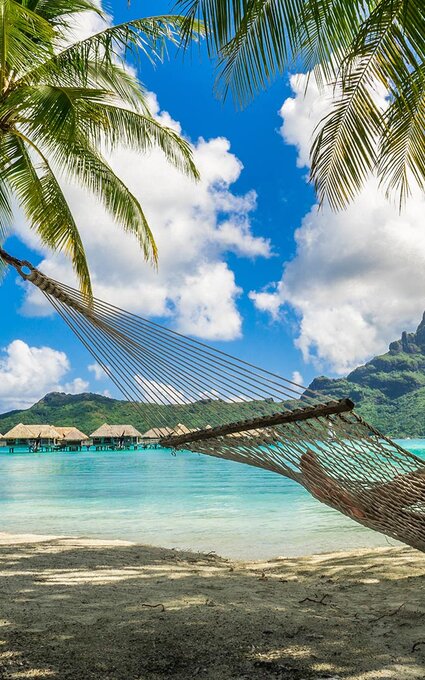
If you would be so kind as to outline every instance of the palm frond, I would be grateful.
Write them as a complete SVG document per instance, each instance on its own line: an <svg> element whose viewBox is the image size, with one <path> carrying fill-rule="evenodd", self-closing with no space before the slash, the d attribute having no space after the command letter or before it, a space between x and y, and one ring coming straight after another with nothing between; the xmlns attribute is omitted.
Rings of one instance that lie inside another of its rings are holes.
<svg viewBox="0 0 425 680"><path fill-rule="evenodd" d="M297 39L297 26L303 10L303 0L252 0L237 29L235 36L221 51L221 71L217 85L222 85L222 93L225 98L230 87L237 104L244 105L260 90L266 87L277 73L282 73L290 60L291 48Z"/></svg>
<svg viewBox="0 0 425 680"><path fill-rule="evenodd" d="M85 39L72 44L59 52L42 64L37 64L35 68L28 71L23 80L27 82L31 82L49 79L53 71L60 73L62 69L73 69L79 72L82 78L87 71L86 67L89 62L102 65L104 74L107 67L117 62L123 64L129 53L138 59L142 53L152 63L164 60L169 44L180 45L182 36L183 17L171 15L164 15L141 18L106 28L99 32ZM202 28L199 24L197 32L198 36L202 34Z"/></svg>
<svg viewBox="0 0 425 680"><path fill-rule="evenodd" d="M0 244L6 238L11 229L13 222L13 212L11 204L11 200L12 196L4 176L3 173L0 173ZM1 136L0 139L0 167L10 164L10 157L7 152L7 147L6 149Z"/></svg>
<svg viewBox="0 0 425 680"><path fill-rule="evenodd" d="M58 26L62 28L69 25L75 18L75 14L85 12L93 12L101 16L105 15L99 4L92 0L27 0L26 6L30 11L47 20L53 26Z"/></svg>
<svg viewBox="0 0 425 680"><path fill-rule="evenodd" d="M37 64L50 58L55 35L53 27L42 17L33 12L24 5L13 0L0 0L0 91L4 92L12 80L17 78Z"/></svg>
<svg viewBox="0 0 425 680"><path fill-rule="evenodd" d="M411 178L413 177L418 186L425 192L425 164L424 141L425 119L425 64L409 74L404 86L398 92L385 114L385 126L380 145L378 173L382 184L385 188L388 197L397 199L401 208L411 192Z"/></svg>
<svg viewBox="0 0 425 680"><path fill-rule="evenodd" d="M62 191L44 154L23 135L7 135L4 145L7 147L10 163L4 170L4 178L14 193L29 222L29 226L37 232L43 244L56 251L63 252L70 258L80 283L81 289L87 296L91 297L91 287L89 270L84 249L78 229ZM34 150L37 158L37 166L34 165L28 149Z"/></svg>
<svg viewBox="0 0 425 680"><path fill-rule="evenodd" d="M17 96L10 95L7 104L0 108L0 118L9 115L9 111L13 112L15 123L20 125L34 142L49 149L51 153L55 154L55 144L63 145L66 139L72 146L75 136L86 138L91 146L112 148L119 144L144 152L154 147L160 148L169 162L185 174L195 180L200 178L193 160L193 153L190 144L172 129L164 126L151 115L129 110L114 104L115 99L108 91L92 88L63 87L42 85L21 87ZM45 125L46 117L49 117L49 127Z"/></svg>
<svg viewBox="0 0 425 680"><path fill-rule="evenodd" d="M364 19L373 9L376 4L376 0L364 0L353 2L347 2L347 0L309 0L304 5L303 17L299 24L299 33L298 44L294 46L294 57L301 56L303 68L308 72L313 74L318 85L322 89L337 79L341 64L350 50Z"/></svg>
<svg viewBox="0 0 425 680"><path fill-rule="evenodd" d="M175 6L180 12L183 18L182 29L182 38L186 46L198 35L199 25L203 25L209 53L212 57L220 52L222 48L230 42L249 8L251 0L176 0Z"/></svg>
<svg viewBox="0 0 425 680"><path fill-rule="evenodd" d="M192 27L198 18L203 21L210 54L218 54L220 61L216 89L223 98L230 91L238 105L243 106L256 94L287 68L301 58L305 68L317 71L316 76L320 83L335 75L335 66L338 54L342 55L352 42L361 23L376 0L362 0L358 2L349 2L345 0L178 0L176 6L184 14L183 32L187 42L192 36Z"/></svg>
<svg viewBox="0 0 425 680"><path fill-rule="evenodd" d="M388 62L392 62L391 71L397 78L406 76L407 66L400 57L399 50L401 38L398 21L404 13L405 0L394 0L390 2L381 2L364 22L367 28L363 26L356 41L342 66L337 83L335 101L331 112L320 125L312 147L311 177L315 185L320 204L327 198L334 209L341 209L358 193L366 178L377 166L377 146L384 129L384 111L377 102L377 89L380 84L388 86Z"/></svg>
<svg viewBox="0 0 425 680"><path fill-rule="evenodd" d="M81 84L76 78L75 70L71 68L71 78L68 82L69 85L77 85L95 87L100 87L114 93L122 103L135 110L147 114L149 113L149 107L146 96L145 88L135 75L124 69L120 66L112 62L106 64L88 60L85 66L86 68ZM65 74L62 68L59 81L62 85L65 81Z"/></svg>
<svg viewBox="0 0 425 680"><path fill-rule="evenodd" d="M13 211L11 205L11 195L8 187L3 177L0 174L0 243L6 238L12 227L13 221ZM1 143L0 144L0 158L2 154Z"/></svg>
<svg viewBox="0 0 425 680"><path fill-rule="evenodd" d="M81 238L61 187L62 179L70 179L96 196L114 220L138 239L146 259L156 263L157 253L155 242L140 203L106 162L102 154L119 144L144 153L157 146L175 167L194 179L198 178L190 145L173 130L162 125L150 113L146 95L140 82L125 66L125 59L129 52L136 56L144 55L152 61L164 58L169 45L181 45L184 17L169 15L144 18L105 28L95 35L65 47L76 13L94 11L104 17L104 13L96 0L0 0L0 197L0 238L12 217L9 202L15 200L22 208L31 227L37 231L43 243L55 250L63 251L71 259L82 288L87 294L91 293L89 272ZM199 24L197 34L203 32Z"/></svg>
<svg viewBox="0 0 425 680"><path fill-rule="evenodd" d="M199 173L193 160L193 153L191 145L172 129L164 126L150 115L145 115L103 102L98 106L90 101L87 108L96 113L94 119L100 122L91 130L93 134L89 137L96 142L95 135L101 130L103 134L97 141L111 147L122 145L142 152L146 152L155 147L160 148L168 161L184 174L195 180L199 180Z"/></svg>
<svg viewBox="0 0 425 680"><path fill-rule="evenodd" d="M127 232L135 235L142 249L146 260L156 264L158 254L154 238L140 203L97 151L89 145L85 139L78 137L72 147L67 141L61 149L59 143L56 147L55 162L62 172L64 176L84 187L96 196L104 206L107 211Z"/></svg>

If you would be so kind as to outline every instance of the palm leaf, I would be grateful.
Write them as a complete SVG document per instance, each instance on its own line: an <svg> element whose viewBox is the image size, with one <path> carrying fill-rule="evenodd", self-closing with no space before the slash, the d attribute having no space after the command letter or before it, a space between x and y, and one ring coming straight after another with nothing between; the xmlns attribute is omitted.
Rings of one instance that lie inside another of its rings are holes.
<svg viewBox="0 0 425 680"><path fill-rule="evenodd" d="M74 19L76 13L89 12L93 12L101 16L105 15L98 3L91 0L27 0L26 7L31 11L49 22L53 26L58 26L62 28L69 25Z"/></svg>
<svg viewBox="0 0 425 680"><path fill-rule="evenodd" d="M4 179L13 191L29 222L30 227L36 230L43 244L54 250L65 253L71 260L82 290L86 295L91 296L90 275L84 249L78 229L62 191L46 158L41 151L32 144L24 136L8 135L3 144L3 148L7 148L10 163L4 170ZM33 164L29 151L29 147L35 151L38 162L37 168Z"/></svg>
<svg viewBox="0 0 425 680"><path fill-rule="evenodd" d="M108 91L92 88L65 87L42 85L21 87L16 96L11 95L8 99L7 104L0 108L0 117L7 117L12 111L16 121L36 143L50 149L54 155L56 143L62 145L67 138L72 146L75 136L86 138L91 146L98 147L105 146L111 148L119 144L144 152L154 147L159 147L169 162L192 179L199 179L199 175L193 160L192 147L173 130L164 126L152 116L129 110L113 104L115 99ZM48 116L49 126L44 125Z"/></svg>
<svg viewBox="0 0 425 680"><path fill-rule="evenodd" d="M71 259L83 290L91 294L87 262L79 233L59 183L66 177L95 194L113 219L139 240L145 258L157 263L157 249L141 205L104 159L101 150L109 150L120 144L143 153L157 146L172 164L192 178L198 179L190 145L173 130L163 126L150 113L145 93L139 81L125 67L124 61L129 52L135 55L145 54L152 62L163 58L170 44L181 45L183 18L171 15L143 18L104 29L93 36L64 48L76 12L96 11L105 16L95 0L0 0L0 84L2 95L0 99L0 238L11 221L10 199L14 198L24 211L30 226L38 232L43 243L53 249L62 251Z"/></svg>
<svg viewBox="0 0 425 680"><path fill-rule="evenodd" d="M424 142L425 118L425 66L423 65L410 74L404 86L400 90L385 115L386 122L379 152L379 175L389 197L398 197L400 207L404 204L411 191L411 180L412 176L421 190L425 191L425 165Z"/></svg>
<svg viewBox="0 0 425 680"><path fill-rule="evenodd" d="M198 34L200 23L204 28L207 44L210 55L214 56L220 52L222 48L230 42L249 8L250 0L176 0L175 8L180 10L183 17L182 28L183 43L187 46Z"/></svg>
<svg viewBox="0 0 425 680"><path fill-rule="evenodd" d="M108 146L122 145L142 152L146 152L155 147L160 148L169 162L186 175L195 180L199 180L199 173L193 160L193 153L190 144L172 129L162 125L150 115L145 115L103 102L99 105L89 102L88 108L98 113L98 119L95 115L95 120L102 118L102 122L95 127L92 131L96 136L101 126L105 135L96 140L101 143L105 141ZM95 137L90 138L96 141Z"/></svg>
<svg viewBox="0 0 425 680"><path fill-rule="evenodd" d="M155 241L140 203L97 151L89 145L85 139L78 137L72 147L67 141L62 148L57 144L55 161L63 174L71 180L76 180L80 186L87 188L90 192L97 196L111 216L129 233L134 234L137 238L144 254L145 259L156 264L158 255Z"/></svg>
<svg viewBox="0 0 425 680"><path fill-rule="evenodd" d="M27 72L23 80L27 82L49 78L53 72L60 73L62 69L79 71L82 78L87 71L86 65L90 62L94 64L101 64L105 74L105 69L116 62L123 64L130 51L136 57L143 53L152 63L163 60L167 52L167 44L181 45L183 17L171 15L164 15L138 19L109 27L83 40L77 42L60 51L44 63ZM197 35L202 34L202 26L198 24Z"/></svg>
<svg viewBox="0 0 425 680"><path fill-rule="evenodd" d="M340 209L353 199L363 185L365 179L377 167L377 142L384 130L384 112L377 102L376 90L378 83L388 84L388 67L383 65L388 59L394 63L400 61L395 36L399 36L397 19L403 11L404 0L398 0L390 3L381 3L365 21L361 31L364 39L357 38L341 69L341 73L335 91L335 99L332 111L319 126L312 148L311 176L316 188L320 204L327 198L333 209ZM406 65L396 64L398 72L406 71Z"/></svg>
<svg viewBox="0 0 425 680"><path fill-rule="evenodd" d="M17 78L29 69L33 69L34 65L51 57L54 34L53 27L46 20L14 0L0 0L0 91L4 92L11 80Z"/></svg>
<svg viewBox="0 0 425 680"><path fill-rule="evenodd" d="M338 55L342 55L351 43L365 15L375 4L375 0L364 0L360 2L349 2L345 0L178 0L176 4L185 17L183 31L186 41L192 37L192 27L198 19L203 20L210 54L220 56L219 73L216 89L224 98L230 90L237 104L243 106L256 94L287 68L301 58L304 66L310 70L315 69L319 83L335 75L334 67Z"/></svg>

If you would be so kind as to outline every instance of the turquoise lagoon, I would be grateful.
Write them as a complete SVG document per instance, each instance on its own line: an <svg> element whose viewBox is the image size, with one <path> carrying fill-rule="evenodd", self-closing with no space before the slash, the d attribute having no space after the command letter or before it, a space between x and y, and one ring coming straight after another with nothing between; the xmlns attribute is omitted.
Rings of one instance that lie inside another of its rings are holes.
<svg viewBox="0 0 425 680"><path fill-rule="evenodd" d="M364 547L395 545L394 541L362 527L316 501L299 485L276 474L233 462L220 460L187 452L181 452L174 456L167 450L145 451L57 453L0 453L0 532L83 536L125 540L173 548L209 551L235 558L258 559ZM425 457L425 440L408 440L400 443L416 454Z"/></svg>

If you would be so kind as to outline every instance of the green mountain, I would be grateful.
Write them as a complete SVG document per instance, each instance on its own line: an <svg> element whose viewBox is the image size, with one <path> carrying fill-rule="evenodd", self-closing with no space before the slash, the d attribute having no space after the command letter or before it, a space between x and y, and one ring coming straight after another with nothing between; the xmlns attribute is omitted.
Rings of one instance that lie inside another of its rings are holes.
<svg viewBox="0 0 425 680"><path fill-rule="evenodd" d="M323 376L317 378L310 384L310 388L336 398L349 397L356 403L356 411L385 434L395 437L425 437L425 313L415 333L403 333L401 339L390 343L388 353L375 357L366 364L355 369L344 379L330 379Z"/></svg>
<svg viewBox="0 0 425 680"><path fill-rule="evenodd" d="M425 437L425 314L415 333L403 333L401 339L391 343L388 352L355 369L344 379L330 379L323 376L314 379L309 388L336 398L350 397L355 403L357 412L383 432L394 437ZM0 432L4 433L17 423L47 423L55 425L76 425L88 435L104 422L115 423L132 423L142 432L165 423L172 427L180 423L191 425L195 422L200 426L208 424L208 399L189 404L168 406L145 404L137 405L91 393L72 395L60 393L50 393L27 410L9 412L0 416ZM278 405L267 400L245 403L215 403L215 412L220 408L223 422L264 415L278 409Z"/></svg>

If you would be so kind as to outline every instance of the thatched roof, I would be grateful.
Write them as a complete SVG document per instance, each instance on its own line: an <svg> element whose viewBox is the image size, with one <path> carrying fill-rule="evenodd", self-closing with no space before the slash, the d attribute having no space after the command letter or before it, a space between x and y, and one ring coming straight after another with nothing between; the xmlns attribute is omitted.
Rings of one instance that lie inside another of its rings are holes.
<svg viewBox="0 0 425 680"><path fill-rule="evenodd" d="M62 441L84 441L90 438L78 429L79 428L69 426L67 427L54 427L58 432L60 436Z"/></svg>
<svg viewBox="0 0 425 680"><path fill-rule="evenodd" d="M25 425L20 423L7 432L4 437L8 439L35 439L39 438L50 439L60 439L60 433L52 426L43 424Z"/></svg>
<svg viewBox="0 0 425 680"><path fill-rule="evenodd" d="M102 437L111 437L118 438L123 436L128 437L142 437L141 433L137 430L134 426L126 424L120 425L110 425L105 423L101 426L90 435L91 438Z"/></svg>
<svg viewBox="0 0 425 680"><path fill-rule="evenodd" d="M153 428L144 433L142 436L143 439L158 439L173 434L174 432L173 428L167 427L160 427L156 428Z"/></svg>
<svg viewBox="0 0 425 680"><path fill-rule="evenodd" d="M173 433L177 435L180 435L187 434L193 431L183 424L179 423L173 430Z"/></svg>

